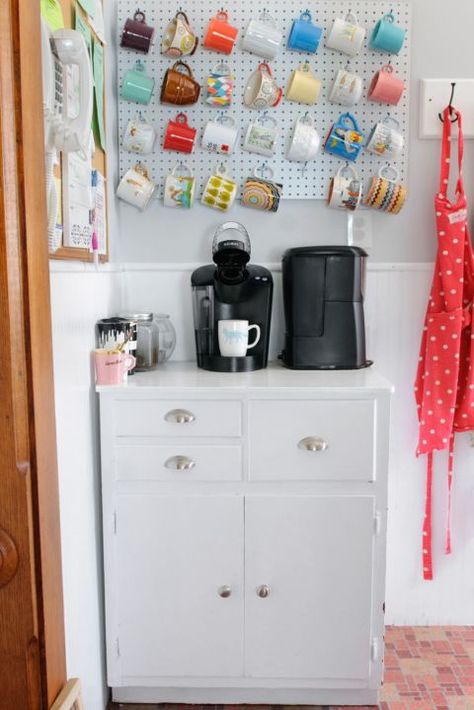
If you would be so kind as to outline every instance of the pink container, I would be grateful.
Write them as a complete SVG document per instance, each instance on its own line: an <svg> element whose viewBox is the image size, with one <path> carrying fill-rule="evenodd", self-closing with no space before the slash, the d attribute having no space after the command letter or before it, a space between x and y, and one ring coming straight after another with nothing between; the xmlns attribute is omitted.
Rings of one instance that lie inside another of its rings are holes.
<svg viewBox="0 0 474 710"><path fill-rule="evenodd" d="M390 65L384 65L377 71L372 79L368 92L368 100L376 102L397 105L400 100L405 88L404 82L394 74L394 68Z"/></svg>
<svg viewBox="0 0 474 710"><path fill-rule="evenodd" d="M96 385L118 385L123 384L126 373L135 367L136 361L135 357L128 354L116 351L100 350L94 350L94 356L96 379Z"/></svg>

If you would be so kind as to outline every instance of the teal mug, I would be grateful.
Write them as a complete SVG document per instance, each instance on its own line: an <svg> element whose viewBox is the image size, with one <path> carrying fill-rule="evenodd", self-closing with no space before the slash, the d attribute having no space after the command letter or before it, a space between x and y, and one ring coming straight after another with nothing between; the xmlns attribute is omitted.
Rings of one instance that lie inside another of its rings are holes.
<svg viewBox="0 0 474 710"><path fill-rule="evenodd" d="M122 84L121 94L121 98L141 104L149 104L153 92L155 81L152 77L148 76L145 72L145 65L138 59L134 68L127 71Z"/></svg>
<svg viewBox="0 0 474 710"><path fill-rule="evenodd" d="M376 23L369 41L369 49L381 51L393 54L398 54L402 48L406 34L406 30L396 24L394 15L391 12L386 14Z"/></svg>

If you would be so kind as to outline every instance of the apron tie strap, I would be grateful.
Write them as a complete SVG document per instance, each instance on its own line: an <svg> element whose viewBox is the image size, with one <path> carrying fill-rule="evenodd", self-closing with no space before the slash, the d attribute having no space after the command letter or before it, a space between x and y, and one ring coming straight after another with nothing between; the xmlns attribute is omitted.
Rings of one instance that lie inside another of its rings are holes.
<svg viewBox="0 0 474 710"><path fill-rule="evenodd" d="M451 554L452 550L451 541L451 524L452 502L452 488L453 474L454 452L454 433L450 435L448 461L448 490L447 513L446 533L445 550L446 554Z"/></svg>
<svg viewBox="0 0 474 710"><path fill-rule="evenodd" d="M426 494L425 501L425 509L423 526L422 549L423 571L423 576L424 580L433 580L432 559L432 487L433 465L433 453L429 452L427 456Z"/></svg>

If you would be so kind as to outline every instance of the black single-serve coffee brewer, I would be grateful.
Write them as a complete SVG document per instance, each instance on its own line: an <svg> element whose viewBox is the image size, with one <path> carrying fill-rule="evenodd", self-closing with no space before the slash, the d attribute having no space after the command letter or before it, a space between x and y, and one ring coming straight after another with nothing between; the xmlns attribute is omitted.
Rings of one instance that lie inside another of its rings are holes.
<svg viewBox="0 0 474 710"><path fill-rule="evenodd" d="M273 286L272 275L265 267L249 264L251 250L249 236L243 225L235 222L226 222L219 227L214 237L212 251L214 264L203 266L195 270L191 277L193 297L193 308L197 363L201 369L223 372L240 372L260 369L267 366L269 344Z"/></svg>
<svg viewBox="0 0 474 710"><path fill-rule="evenodd" d="M282 264L283 293L286 329L285 346L281 357L285 365L293 369L358 369L373 364L366 359L364 310L363 306L366 254L361 248L345 246L326 247L320 246L288 249L283 255Z"/></svg>

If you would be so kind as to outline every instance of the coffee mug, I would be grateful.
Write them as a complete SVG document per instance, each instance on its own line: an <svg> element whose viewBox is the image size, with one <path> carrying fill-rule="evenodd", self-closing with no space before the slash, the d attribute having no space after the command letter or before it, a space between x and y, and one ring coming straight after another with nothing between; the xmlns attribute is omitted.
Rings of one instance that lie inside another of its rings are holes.
<svg viewBox="0 0 474 710"><path fill-rule="evenodd" d="M249 23L242 41L242 49L268 60L274 59L279 52L282 44L283 34L276 24L274 19L265 10L258 19L252 19Z"/></svg>
<svg viewBox="0 0 474 710"><path fill-rule="evenodd" d="M312 105L317 102L321 88L321 82L312 72L309 63L306 62L292 72L290 78L286 91L286 100Z"/></svg>
<svg viewBox="0 0 474 710"><path fill-rule="evenodd" d="M199 98L201 88L198 82L194 78L192 71L188 64L181 61L177 61L165 73L162 85L160 98L161 102L176 105L190 105L196 103Z"/></svg>
<svg viewBox="0 0 474 710"><path fill-rule="evenodd" d="M345 106L353 106L361 99L363 91L363 85L361 77L356 74L345 69L338 69L331 89L328 98L330 102L339 104Z"/></svg>
<svg viewBox="0 0 474 710"><path fill-rule="evenodd" d="M363 135L354 116L349 113L344 113L339 118L337 122L333 124L329 132L324 145L325 151L338 157L351 161L355 161L359 155L362 149L363 139Z"/></svg>
<svg viewBox="0 0 474 710"><path fill-rule="evenodd" d="M116 350L95 349L94 356L96 379L96 385L119 385L124 384L126 373L134 368L136 363L136 358L130 354Z"/></svg>
<svg viewBox="0 0 474 710"><path fill-rule="evenodd" d="M368 100L376 102L397 105L401 98L405 87L403 80L395 75L393 67L389 64L382 66L380 70L376 72L372 79L368 92Z"/></svg>
<svg viewBox="0 0 474 710"><path fill-rule="evenodd" d="M399 183L399 172L393 167L389 165L380 168L378 175L373 177L365 200L365 205L392 214L398 214L404 205L407 197L407 189L403 184ZM390 178L383 175L387 171L392 171L394 177Z"/></svg>
<svg viewBox="0 0 474 710"><path fill-rule="evenodd" d="M239 131L233 118L224 114L220 114L215 120L209 120L205 127L202 139L202 147L211 152L219 153L228 155L232 153L238 141L239 135Z"/></svg>
<svg viewBox="0 0 474 710"><path fill-rule="evenodd" d="M194 148L197 130L188 124L188 119L185 113L178 113L174 121L169 120L164 136L163 149L187 153L191 153Z"/></svg>
<svg viewBox="0 0 474 710"><path fill-rule="evenodd" d="M146 74L144 64L138 59L133 69L128 70L125 75L123 80L121 92L121 98L141 104L147 104L150 102L154 88L155 80Z"/></svg>
<svg viewBox="0 0 474 710"><path fill-rule="evenodd" d="M248 350L256 346L260 340L261 334L260 326L253 324L250 325L248 320L218 320L218 338L220 354L225 357L242 357L246 356ZM252 329L256 331L256 336L253 342L249 344L249 333Z"/></svg>
<svg viewBox="0 0 474 710"><path fill-rule="evenodd" d="M307 10L300 15L300 18L293 21L287 43L288 49L312 53L316 53L323 34L323 29L317 26L312 23L312 17L310 12Z"/></svg>
<svg viewBox="0 0 474 710"><path fill-rule="evenodd" d="M231 25L228 21L228 13L224 11L220 11L210 20L204 40L203 46L209 49L227 54L231 54L234 48L238 32L237 28Z"/></svg>
<svg viewBox="0 0 474 710"><path fill-rule="evenodd" d="M407 31L395 23L396 18L393 13L389 12L382 17L376 24L371 35L369 42L369 50L377 50L393 54L398 54L402 48Z"/></svg>
<svg viewBox="0 0 474 710"><path fill-rule="evenodd" d="M154 193L156 186L149 177L147 168L138 162L135 167L128 170L121 179L116 192L117 197L141 210L146 208Z"/></svg>
<svg viewBox="0 0 474 710"><path fill-rule="evenodd" d="M198 45L198 39L191 28L186 14L180 10L170 22L167 27L164 34L161 45L161 51L163 55L174 58L194 54Z"/></svg>
<svg viewBox="0 0 474 710"><path fill-rule="evenodd" d="M366 146L366 150L389 160L396 160L400 155L404 145L404 139L402 134L399 129L399 124L397 120L388 116L374 126L370 135ZM394 124L391 127L390 123Z"/></svg>
<svg viewBox="0 0 474 710"><path fill-rule="evenodd" d="M137 10L132 18L127 18L122 32L120 46L124 48L129 48L139 52L148 53L154 37L154 28L146 24L145 14L141 11Z"/></svg>
<svg viewBox="0 0 474 710"><path fill-rule="evenodd" d="M331 178L330 186L327 201L329 207L337 209L346 209L353 211L359 206L361 198L362 188L361 181L354 166L349 164L340 167L335 176Z"/></svg>
<svg viewBox="0 0 474 710"><path fill-rule="evenodd" d="M298 118L295 124L287 152L286 157L289 161L307 162L313 160L316 156L320 147L321 140L319 135L310 116L307 114Z"/></svg>
<svg viewBox="0 0 474 710"><path fill-rule="evenodd" d="M207 79L207 90L206 103L209 105L222 108L231 104L235 78L232 73L230 67L224 62L220 62L215 65Z"/></svg>
<svg viewBox="0 0 474 710"><path fill-rule="evenodd" d="M202 204L216 210L223 212L229 211L234 203L238 188L237 184L226 174L225 166L221 165L216 170L209 178L205 187L201 200Z"/></svg>
<svg viewBox="0 0 474 710"><path fill-rule="evenodd" d="M184 163L178 163L173 169L170 174L166 177L164 189L164 206L171 207L188 209L192 207L194 199L195 185L195 179L189 167Z"/></svg>
<svg viewBox="0 0 474 710"><path fill-rule="evenodd" d="M123 136L122 142L123 148L129 152L141 154L148 154L152 152L156 135L155 130L151 123L147 122L140 114L138 117L129 120Z"/></svg>
<svg viewBox="0 0 474 710"><path fill-rule="evenodd" d="M269 116L265 114L249 124L245 137L243 147L246 151L259 154L264 156L271 157L275 152L278 139L278 125L276 121L273 117Z"/></svg>
<svg viewBox="0 0 474 710"><path fill-rule="evenodd" d="M343 18L336 18L330 31L326 41L326 46L331 49L341 52L352 57L356 56L362 48L366 33L366 29L358 25L357 19L354 13L350 12Z"/></svg>
<svg viewBox="0 0 474 710"><path fill-rule="evenodd" d="M273 170L267 166L255 169L255 175L247 179L244 184L242 196L242 205L263 211L274 212L278 210L282 192L282 185L273 181Z"/></svg>
<svg viewBox="0 0 474 710"><path fill-rule="evenodd" d="M243 101L247 107L259 110L277 106L281 99L282 95L282 89L278 87L272 75L270 67L267 63L260 63L256 71L252 73L248 80L245 88Z"/></svg>

